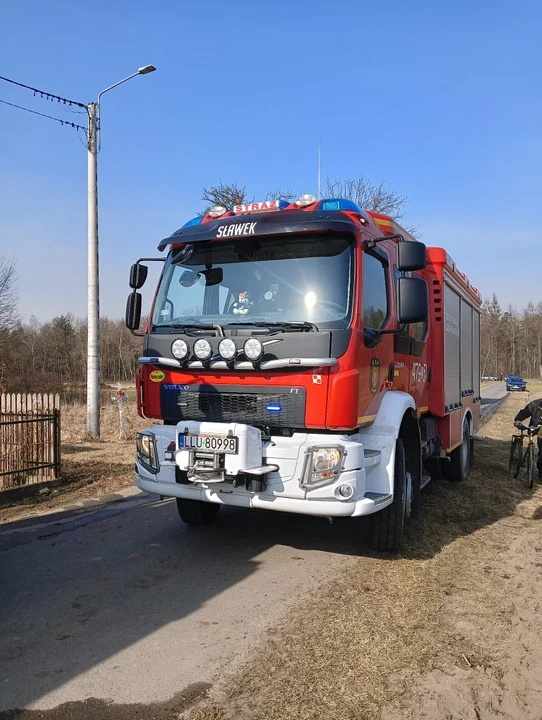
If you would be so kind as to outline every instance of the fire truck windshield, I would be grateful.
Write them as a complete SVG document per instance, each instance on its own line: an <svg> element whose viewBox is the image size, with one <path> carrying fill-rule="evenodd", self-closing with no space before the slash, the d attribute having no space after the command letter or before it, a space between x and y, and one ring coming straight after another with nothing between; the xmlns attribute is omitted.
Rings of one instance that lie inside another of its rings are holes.
<svg viewBox="0 0 542 720"><path fill-rule="evenodd" d="M225 325L229 323L272 322L292 323L305 321L324 328L344 328L349 325L352 312L354 277L354 261L353 238L344 236L303 234L295 236L284 235L271 238L243 238L197 244L191 256L183 262L175 263L175 249L171 251L165 266L154 306L152 324L156 328L192 322Z"/></svg>

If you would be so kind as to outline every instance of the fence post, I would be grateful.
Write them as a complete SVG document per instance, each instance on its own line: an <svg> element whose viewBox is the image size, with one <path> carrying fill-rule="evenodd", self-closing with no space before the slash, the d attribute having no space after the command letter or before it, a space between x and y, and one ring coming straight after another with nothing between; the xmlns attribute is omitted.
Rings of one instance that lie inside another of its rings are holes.
<svg viewBox="0 0 542 720"><path fill-rule="evenodd" d="M53 413L54 431L54 474L56 480L61 476L61 422L60 409L54 408L52 412Z"/></svg>

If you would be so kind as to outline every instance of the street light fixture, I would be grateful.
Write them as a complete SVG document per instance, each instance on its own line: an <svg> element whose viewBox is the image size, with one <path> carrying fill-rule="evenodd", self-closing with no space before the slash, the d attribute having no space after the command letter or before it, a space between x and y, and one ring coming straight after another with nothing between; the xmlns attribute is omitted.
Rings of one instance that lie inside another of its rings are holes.
<svg viewBox="0 0 542 720"><path fill-rule="evenodd" d="M100 434L100 406L99 357L100 347L99 324L99 255L98 232L97 158L99 143L100 119L100 101L103 94L139 75L145 75L157 69L152 65L147 65L138 69L138 71L100 92L96 103L89 103L87 107L88 115L88 269L88 335L87 358L87 433L90 437L99 438Z"/></svg>

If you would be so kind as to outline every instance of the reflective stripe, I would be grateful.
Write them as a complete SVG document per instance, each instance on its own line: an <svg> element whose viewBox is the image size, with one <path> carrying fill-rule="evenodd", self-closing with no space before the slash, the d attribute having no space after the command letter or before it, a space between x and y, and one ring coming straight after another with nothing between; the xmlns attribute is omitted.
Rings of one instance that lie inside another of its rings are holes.
<svg viewBox="0 0 542 720"><path fill-rule="evenodd" d="M357 423L360 424L374 422L377 416L375 415L362 416L357 418Z"/></svg>

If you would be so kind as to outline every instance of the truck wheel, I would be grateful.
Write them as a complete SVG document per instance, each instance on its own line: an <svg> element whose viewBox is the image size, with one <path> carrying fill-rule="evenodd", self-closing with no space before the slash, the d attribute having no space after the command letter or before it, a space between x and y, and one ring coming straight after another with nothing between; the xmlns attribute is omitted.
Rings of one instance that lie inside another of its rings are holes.
<svg viewBox="0 0 542 720"><path fill-rule="evenodd" d="M186 524L190 526L205 526L213 524L220 508L219 504L181 498L177 498L177 507L180 518Z"/></svg>
<svg viewBox="0 0 542 720"><path fill-rule="evenodd" d="M374 550L385 552L395 552L399 550L402 544L404 526L406 517L410 514L407 504L407 498L412 495L407 490L407 482L413 482L407 477L404 446L402 439L397 439L396 444L394 480L394 496L392 504L372 516L372 541L371 545Z"/></svg>
<svg viewBox="0 0 542 720"><path fill-rule="evenodd" d="M447 480L454 481L465 481L469 474L472 452L472 442L470 432L469 423L465 419L463 427L462 443L454 450L450 454L450 461L445 464Z"/></svg>

